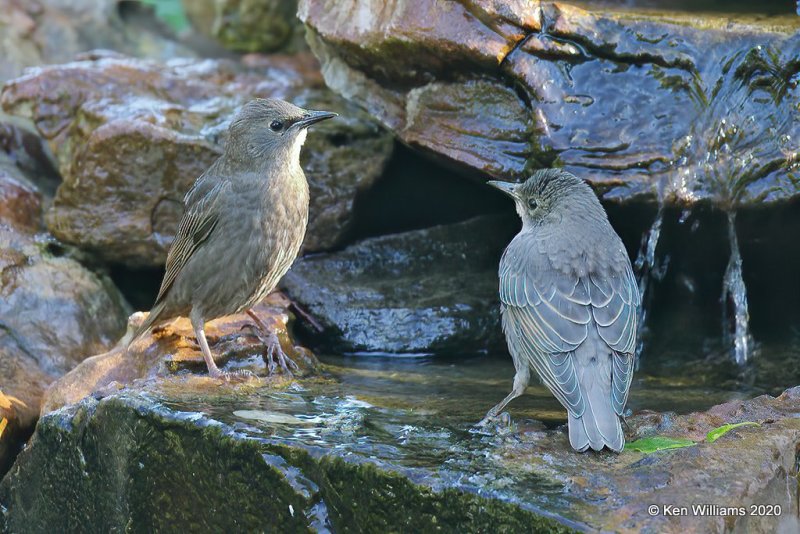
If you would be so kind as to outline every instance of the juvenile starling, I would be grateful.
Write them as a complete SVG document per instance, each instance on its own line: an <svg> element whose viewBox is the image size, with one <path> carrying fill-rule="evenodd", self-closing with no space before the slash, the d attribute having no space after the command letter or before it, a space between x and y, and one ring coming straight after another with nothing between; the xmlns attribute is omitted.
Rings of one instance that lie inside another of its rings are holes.
<svg viewBox="0 0 800 534"><path fill-rule="evenodd" d="M305 234L308 217L309 189L299 161L300 150L306 138L307 128L317 122L334 117L335 113L305 110L283 101L271 99L255 99L246 104L232 121L223 155L200 176L184 197L184 212L174 241L168 253L165 273L158 296L149 316L134 335L134 340L152 326L180 316L189 317L211 377L224 376L213 360L204 331L205 321L245 310L254 321L262 339L266 345L270 373L276 370L274 355L285 372L289 372L289 365L296 367L281 349L276 333L249 310L272 291L297 256Z"/></svg>
<svg viewBox="0 0 800 534"><path fill-rule="evenodd" d="M522 221L522 229L505 250L499 268L503 328L516 370L512 392L488 413L484 422L496 417L511 400L523 394L533 369L545 385L568 411L570 445L577 451L609 449L618 452L624 448L624 435L620 424L632 379L640 297L625 248L610 224L600 202L587 184L568 172L553 169L537 171L520 185L494 181L488 182L513 198Z"/></svg>

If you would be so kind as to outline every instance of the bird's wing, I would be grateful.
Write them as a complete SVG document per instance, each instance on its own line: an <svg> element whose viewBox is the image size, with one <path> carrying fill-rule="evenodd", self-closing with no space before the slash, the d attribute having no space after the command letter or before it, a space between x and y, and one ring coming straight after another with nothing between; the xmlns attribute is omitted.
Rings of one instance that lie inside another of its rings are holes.
<svg viewBox="0 0 800 534"><path fill-rule="evenodd" d="M572 354L586 338L590 327L596 327L601 338L613 352L612 381L612 404L616 412L621 415L624 409L633 374L638 312L640 303L638 288L628 261L624 263L624 268L616 272L612 269L604 275L590 274L579 276L554 267L546 255L532 253L523 242L511 243L501 262L500 275L500 298L505 307L504 327L516 333L508 336L510 348L529 360L543 381L565 407L577 417L582 414L584 401L579 390Z"/></svg>
<svg viewBox="0 0 800 534"><path fill-rule="evenodd" d="M544 383L573 416L580 417L583 413L585 405L580 391L572 353L587 338L587 330L591 317L588 280L566 274L552 267L544 257L533 261L516 261L511 245L501 261L500 278L500 297L505 306L504 323L510 348L514 353L527 359L538 373Z"/></svg>
<svg viewBox="0 0 800 534"><path fill-rule="evenodd" d="M213 231L218 221L218 199L231 189L231 183L227 180L212 181L204 176L196 182L185 198L185 210L178 227L174 241L168 253L166 265L166 271L156 300L156 304L162 301L168 293L178 275L196 250L206 241Z"/></svg>
<svg viewBox="0 0 800 534"><path fill-rule="evenodd" d="M618 353L614 352L612 358L613 358L612 373L612 406L614 411L622 417L627 400L633 375L635 360L634 355L630 353Z"/></svg>
<svg viewBox="0 0 800 534"><path fill-rule="evenodd" d="M589 293L592 303L592 316L600 336L613 352L613 361L611 373L611 404L617 414L622 416L633 379L633 369L635 362L633 353L636 349L636 328L639 317L639 290L629 263L626 262L622 271L606 273L602 276L593 274L589 276Z"/></svg>
<svg viewBox="0 0 800 534"><path fill-rule="evenodd" d="M613 350L620 353L631 354L635 349L637 324L640 301L638 288L630 266L626 264L623 271L606 273L601 276L594 274L589 275L589 292L592 308L592 314L601 337L608 345Z"/></svg>
<svg viewBox="0 0 800 534"><path fill-rule="evenodd" d="M593 316L599 335L613 351L612 382L612 405L617 415L622 415L627 399L632 379L635 361L634 355L640 303L639 290L630 266L627 262L623 271L602 276L590 275L589 287Z"/></svg>

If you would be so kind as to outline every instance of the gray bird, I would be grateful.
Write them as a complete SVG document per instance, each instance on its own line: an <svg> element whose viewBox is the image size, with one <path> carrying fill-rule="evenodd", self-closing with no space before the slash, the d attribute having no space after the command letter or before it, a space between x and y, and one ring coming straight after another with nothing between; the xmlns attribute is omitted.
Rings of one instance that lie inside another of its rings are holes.
<svg viewBox="0 0 800 534"><path fill-rule="evenodd" d="M522 185L493 181L488 182L513 198L522 221L522 229L509 244L502 257L499 270L503 328L516 370L512 393L487 413L484 423L496 417L511 400L523 394L533 370L568 412L569 439L572 447L581 452L591 448L598 451L605 447L617 452L624 448L624 435L620 424L632 379L640 297L626 250L608 220L605 211L591 189L584 181L565 171L550 169L536 172Z"/></svg>
<svg viewBox="0 0 800 534"><path fill-rule="evenodd" d="M214 361L204 331L206 321L245 310L254 321L261 338L266 345L270 373L276 370L274 354L285 372L290 372L286 362L295 367L282 350L274 330L267 327L250 309L272 291L296 258L305 234L308 217L309 188L298 158L310 125L334 117L335 113L306 110L280 100L256 99L247 103L231 122L223 155L200 176L184 197L184 212L167 258L165 274L155 303L147 319L133 336L134 341L152 326L180 316L189 317L211 377L223 376Z"/></svg>

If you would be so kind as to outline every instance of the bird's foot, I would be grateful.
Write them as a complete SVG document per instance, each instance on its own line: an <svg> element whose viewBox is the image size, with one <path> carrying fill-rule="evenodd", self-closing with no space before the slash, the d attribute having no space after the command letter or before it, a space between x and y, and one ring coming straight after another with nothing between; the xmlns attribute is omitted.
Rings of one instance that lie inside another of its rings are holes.
<svg viewBox="0 0 800 534"><path fill-rule="evenodd" d="M248 370L226 371L222 371L217 368L209 371L209 377L230 383L236 383L247 382L258 378L256 374Z"/></svg>
<svg viewBox="0 0 800 534"><path fill-rule="evenodd" d="M471 432L490 435L499 432L507 431L513 427L513 423L510 414L507 412L503 412L499 414L495 414L490 411L482 420L471 428Z"/></svg>
<svg viewBox="0 0 800 534"><path fill-rule="evenodd" d="M274 329L268 328L260 318L251 311L248 310L248 314L253 320L254 324L250 325L252 330L259 339L266 347L266 351L265 355L267 362L267 368L269 375L274 374L280 369L285 374L289 376L293 376L293 371L297 373L301 369L282 349L279 338Z"/></svg>
<svg viewBox="0 0 800 534"><path fill-rule="evenodd" d="M273 374L277 369L278 365L279 365L283 373L293 377L293 371L297 372L300 370L299 366L290 358L286 355L281 346L277 335L273 331L267 343L268 373ZM274 363L277 358L278 364Z"/></svg>

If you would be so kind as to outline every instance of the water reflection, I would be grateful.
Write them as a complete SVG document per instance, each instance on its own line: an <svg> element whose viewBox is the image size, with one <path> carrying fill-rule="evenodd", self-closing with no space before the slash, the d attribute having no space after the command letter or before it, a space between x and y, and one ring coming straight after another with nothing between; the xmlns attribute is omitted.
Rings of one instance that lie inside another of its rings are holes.
<svg viewBox="0 0 800 534"><path fill-rule="evenodd" d="M547 429L564 428L564 410L541 385L530 386L528 393L510 405L514 425L507 431L484 434L471 433L470 429L494 403L505 395L514 374L509 356L500 354L481 357L398 359L380 357L322 356L328 376L295 384L284 392L265 387L244 394L224 393L201 404L184 388L172 389L161 404L196 421L199 415L188 410L202 410L202 425L227 424L237 436L273 444L299 445L315 458L333 454L353 462L367 461L437 490L455 488L513 502L546 515L555 514L577 521L581 514L578 506L587 506L580 495L565 488L558 463L575 459L556 457L554 450L567 449L567 435ZM800 333L783 344L777 342L761 346L759 356L743 368L730 361L721 338L709 338L695 323L697 318L685 313L671 318L672 330L655 325L671 337L671 342L660 337L648 342L648 353L635 377L629 404L634 411L644 409L686 412L705 409L714 404L766 392L775 393L800 380L800 369L786 366L800 357ZM267 454L264 461L283 472L290 484L309 494L316 491L314 484L279 455ZM592 458L601 464L626 460L609 454ZM688 335L675 337L675 331L685 331Z"/></svg>

